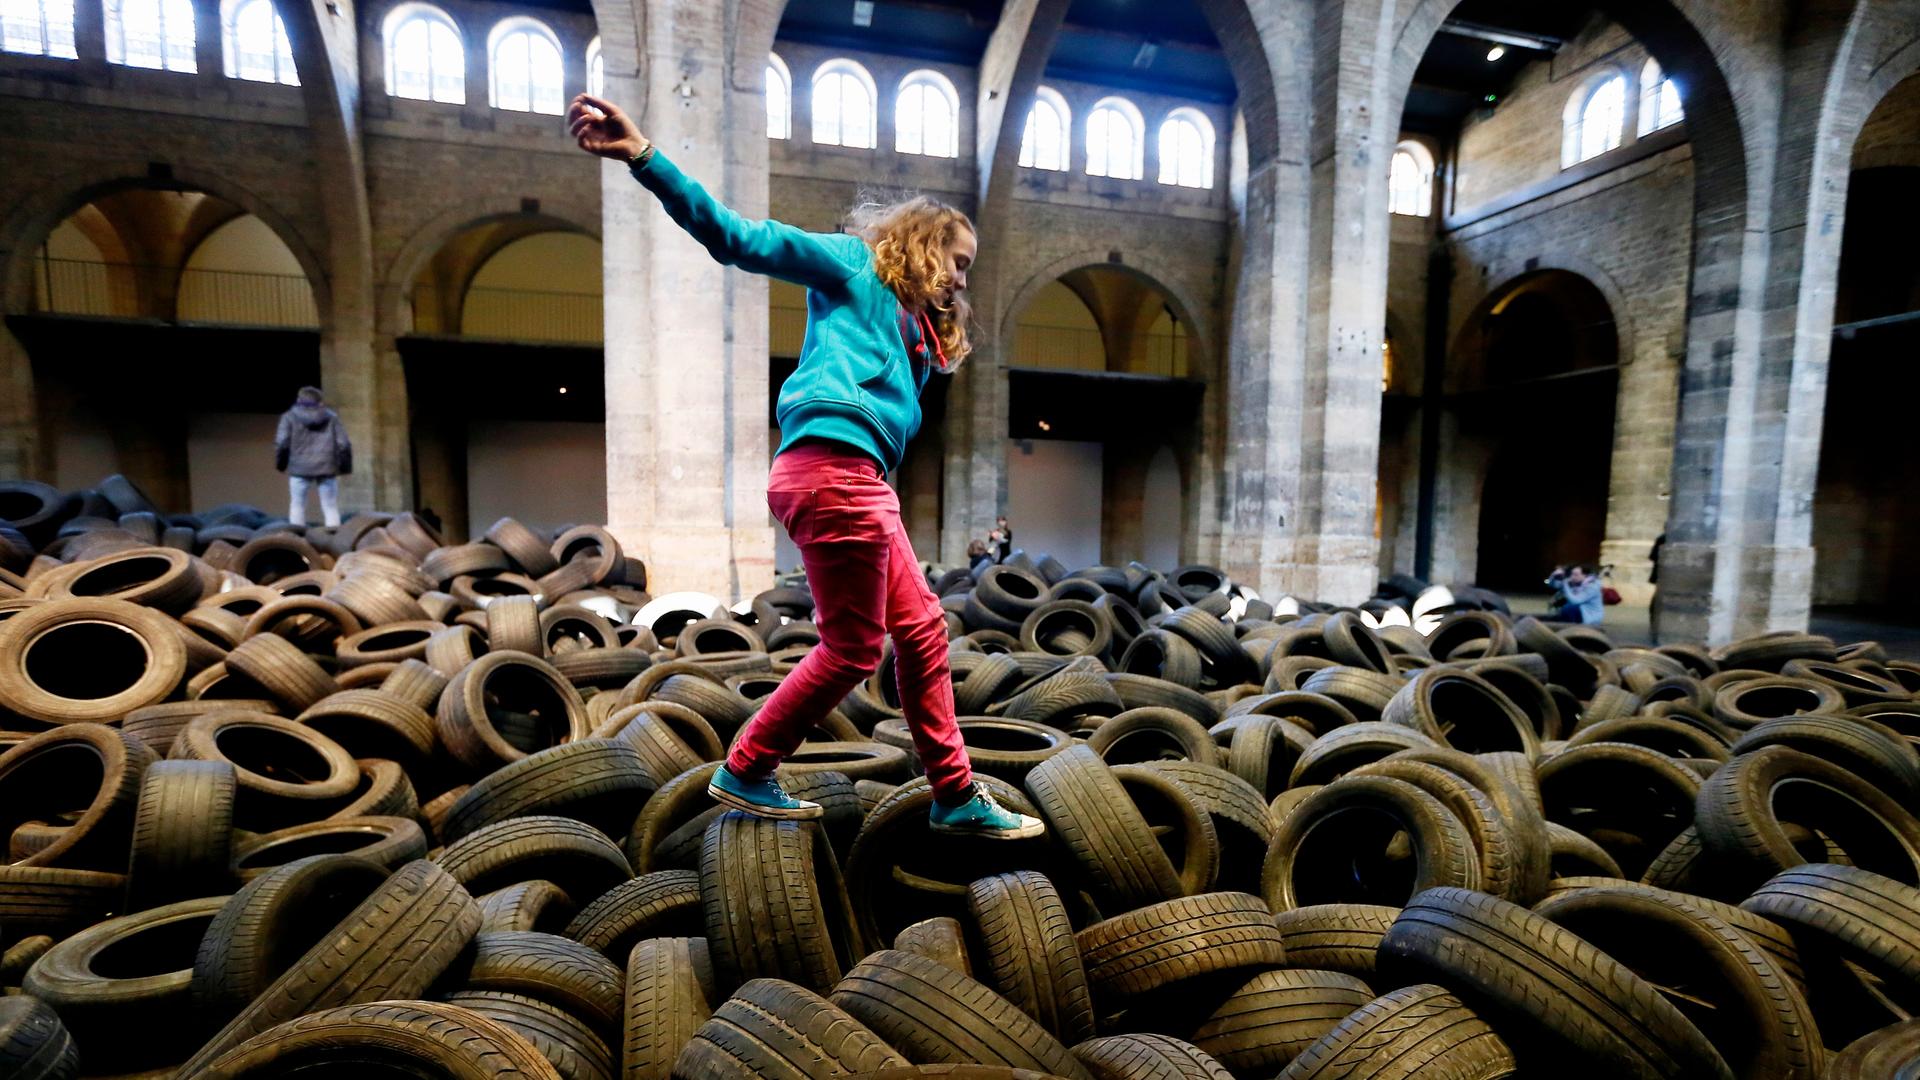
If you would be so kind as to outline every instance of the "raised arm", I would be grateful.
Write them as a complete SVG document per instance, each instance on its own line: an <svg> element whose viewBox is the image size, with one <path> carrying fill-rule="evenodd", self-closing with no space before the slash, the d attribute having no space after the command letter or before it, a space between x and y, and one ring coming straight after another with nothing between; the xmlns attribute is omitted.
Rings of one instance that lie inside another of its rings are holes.
<svg viewBox="0 0 1920 1080"><path fill-rule="evenodd" d="M748 219L729 209L657 151L627 115L612 103L584 94L575 99L569 111L569 129L582 149L595 155L628 163L635 178L658 198L669 216L720 262L813 288L832 288L844 282L860 269L865 245L850 237L811 233L777 221Z"/></svg>

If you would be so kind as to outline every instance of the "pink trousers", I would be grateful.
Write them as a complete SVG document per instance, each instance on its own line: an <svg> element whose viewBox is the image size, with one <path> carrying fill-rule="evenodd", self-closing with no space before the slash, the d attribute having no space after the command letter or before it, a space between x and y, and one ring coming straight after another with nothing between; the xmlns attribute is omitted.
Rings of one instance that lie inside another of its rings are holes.
<svg viewBox="0 0 1920 1080"><path fill-rule="evenodd" d="M726 764L737 777L764 776L797 747L820 720L878 667L886 635L892 634L899 691L914 744L937 798L953 803L969 793L973 775L955 718L944 612L926 582L903 526L898 499L872 458L846 445L824 441L799 443L775 459L768 481L768 505L800 550L813 598L820 641L769 697L740 736Z"/></svg>

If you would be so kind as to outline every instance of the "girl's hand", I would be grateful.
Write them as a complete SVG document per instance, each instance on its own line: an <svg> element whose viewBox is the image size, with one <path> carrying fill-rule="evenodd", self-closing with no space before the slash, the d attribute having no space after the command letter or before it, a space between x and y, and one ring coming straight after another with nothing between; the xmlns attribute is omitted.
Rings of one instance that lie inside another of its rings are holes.
<svg viewBox="0 0 1920 1080"><path fill-rule="evenodd" d="M572 102L567 115L569 132L582 150L598 156L624 162L631 162L650 145L631 118L618 107L607 101L587 94L580 94Z"/></svg>

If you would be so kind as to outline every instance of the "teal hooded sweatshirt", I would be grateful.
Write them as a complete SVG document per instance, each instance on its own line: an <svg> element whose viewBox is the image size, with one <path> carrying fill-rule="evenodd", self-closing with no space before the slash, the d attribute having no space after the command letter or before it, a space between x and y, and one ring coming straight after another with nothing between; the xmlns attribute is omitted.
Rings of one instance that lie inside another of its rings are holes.
<svg viewBox="0 0 1920 1080"><path fill-rule="evenodd" d="M803 438L821 438L848 444L872 456L889 473L896 469L923 419L918 398L930 374L929 339L922 322L905 311L894 292L877 276L871 249L857 235L812 233L780 222L750 220L725 207L657 150L630 168L636 179L656 196L669 216L721 263L794 283L807 288L808 321L797 370L785 381L775 410L782 433L781 453Z"/></svg>

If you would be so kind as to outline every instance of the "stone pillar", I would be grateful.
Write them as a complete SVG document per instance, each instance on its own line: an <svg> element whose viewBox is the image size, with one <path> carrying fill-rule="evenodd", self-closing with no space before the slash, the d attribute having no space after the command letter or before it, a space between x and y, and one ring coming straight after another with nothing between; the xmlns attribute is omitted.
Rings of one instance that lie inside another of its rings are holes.
<svg viewBox="0 0 1920 1080"><path fill-rule="evenodd" d="M954 379L947 405L940 561L963 566L968 539L985 535L1005 506L1009 395L1005 361L1013 340L1015 313L1007 310L1014 284L1002 273L993 253L1007 250L1020 143L1025 119L1067 7L1067 0L1007 0L980 64L976 119L976 159L978 199L974 216L983 259L969 277L969 291L976 316L972 330L973 355Z"/></svg>
<svg viewBox="0 0 1920 1080"><path fill-rule="evenodd" d="M1673 419L1679 406L1679 343L1648 332L1648 321L1636 319L1631 355L1623 355L1616 395L1616 408L1610 470L1608 511L1599 560L1614 567L1612 581L1627 602L1645 604L1652 596L1650 551L1656 538L1665 531L1668 514L1668 492L1673 460Z"/></svg>
<svg viewBox="0 0 1920 1080"><path fill-rule="evenodd" d="M335 0L287 0L278 5L292 48L311 125L315 173L327 226L327 290L321 298L320 361L322 388L346 425L355 448L355 472L341 479L342 511L372 509L399 511L412 507L411 458L407 435L407 398L403 367L391 337L376 333L370 218L360 118L360 67L352 6Z"/></svg>
<svg viewBox="0 0 1920 1080"><path fill-rule="evenodd" d="M767 363L766 280L723 267L673 224L620 163L604 162L602 168L609 527L629 552L647 562L656 592L695 588L732 602L772 586L773 527L765 506ZM767 213L767 173L764 123L761 57L751 72L733 72L725 6L646 0L637 70L623 61L610 33L604 39L609 99L634 107L641 129L686 172L722 201L750 217Z"/></svg>

